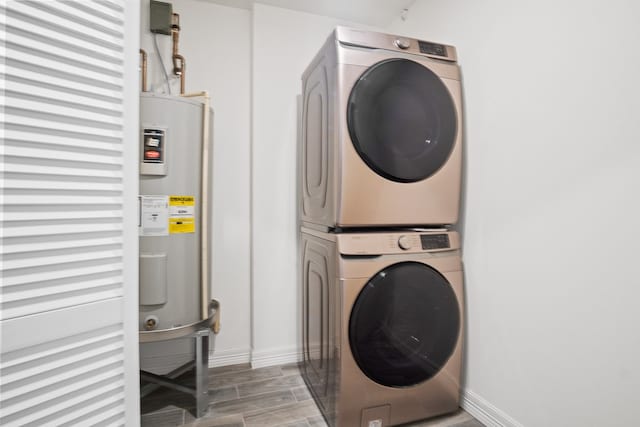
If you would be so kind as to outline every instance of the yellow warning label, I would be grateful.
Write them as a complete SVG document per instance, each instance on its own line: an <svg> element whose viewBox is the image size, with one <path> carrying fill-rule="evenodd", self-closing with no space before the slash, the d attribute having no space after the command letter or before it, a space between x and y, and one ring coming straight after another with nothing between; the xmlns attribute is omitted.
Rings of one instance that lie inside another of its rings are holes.
<svg viewBox="0 0 640 427"><path fill-rule="evenodd" d="M176 196L174 195L169 197L170 206L184 206L182 205L194 206L195 204L195 197L193 196Z"/></svg>
<svg viewBox="0 0 640 427"><path fill-rule="evenodd" d="M180 218L170 218L169 227L169 234L182 233L195 233L195 223L194 219Z"/></svg>
<svg viewBox="0 0 640 427"><path fill-rule="evenodd" d="M173 196L169 196L169 234L184 233L195 233L195 197L193 196L171 195Z"/></svg>

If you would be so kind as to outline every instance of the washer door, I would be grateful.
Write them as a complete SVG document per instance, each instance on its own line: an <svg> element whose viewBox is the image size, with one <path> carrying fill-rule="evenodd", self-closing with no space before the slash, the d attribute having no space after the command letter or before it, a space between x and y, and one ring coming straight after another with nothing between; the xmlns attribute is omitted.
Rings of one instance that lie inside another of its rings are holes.
<svg viewBox="0 0 640 427"><path fill-rule="evenodd" d="M457 121L455 105L448 90L438 76L426 67L408 59L390 59L375 64L366 71L354 85L349 98L347 112L347 123L350 136L356 150L365 163L379 175L396 182L416 182L427 178L439 170L447 160L455 144Z"/></svg>
<svg viewBox="0 0 640 427"><path fill-rule="evenodd" d="M433 268L419 262L405 262L392 265L377 273L363 288L355 302L351 313L349 325L349 342L354 359L362 371L374 382L391 387L404 387L418 384L431 378L439 372L453 353L460 334L460 312L456 296L449 282Z"/></svg>

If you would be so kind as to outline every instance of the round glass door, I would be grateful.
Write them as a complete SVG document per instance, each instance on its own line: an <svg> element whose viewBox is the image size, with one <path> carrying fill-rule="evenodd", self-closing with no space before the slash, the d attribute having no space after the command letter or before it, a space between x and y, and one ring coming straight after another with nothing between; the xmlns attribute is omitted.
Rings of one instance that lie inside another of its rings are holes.
<svg viewBox="0 0 640 427"><path fill-rule="evenodd" d="M354 85L349 98L347 112L347 123L350 136L356 150L365 163L379 175L397 182L416 182L427 178L437 172L447 160L455 144L457 121L455 105L445 85L431 70L413 61L405 59L390 59L378 63L369 68Z"/></svg>
<svg viewBox="0 0 640 427"><path fill-rule="evenodd" d="M414 262L404 262L389 266L376 274L364 287L357 298L352 310L349 323L349 340L352 353L357 364L368 377L379 384L392 387L405 387L418 384L431 378L439 372L453 353L460 333L460 312L456 296L449 282L439 273L425 264Z"/></svg>

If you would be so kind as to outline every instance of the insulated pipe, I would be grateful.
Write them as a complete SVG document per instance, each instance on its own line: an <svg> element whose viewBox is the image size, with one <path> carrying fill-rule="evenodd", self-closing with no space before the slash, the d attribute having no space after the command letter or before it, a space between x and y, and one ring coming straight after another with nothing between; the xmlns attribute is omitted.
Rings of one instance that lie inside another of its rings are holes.
<svg viewBox="0 0 640 427"><path fill-rule="evenodd" d="M201 307L202 319L207 319L209 315L210 298L209 293L209 266L208 257L210 250L208 242L209 224L209 186L210 166L209 161L210 150L209 143L210 125L209 112L210 98L207 91L197 93L185 94L181 96L188 97L204 97L203 110L202 156L201 195L201 296ZM219 306L216 311L217 320L213 327L219 329Z"/></svg>
<svg viewBox="0 0 640 427"><path fill-rule="evenodd" d="M145 50L144 49L140 49L141 63L141 71L142 77L141 75L142 92L146 92L147 90L147 54Z"/></svg>

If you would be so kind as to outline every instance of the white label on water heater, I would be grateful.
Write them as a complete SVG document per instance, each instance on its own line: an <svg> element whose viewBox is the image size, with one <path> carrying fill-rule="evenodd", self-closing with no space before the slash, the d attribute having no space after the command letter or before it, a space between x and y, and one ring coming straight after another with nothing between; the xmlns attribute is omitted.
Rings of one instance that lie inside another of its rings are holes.
<svg viewBox="0 0 640 427"><path fill-rule="evenodd" d="M139 195L140 203L139 236L165 236L169 234L169 196Z"/></svg>

